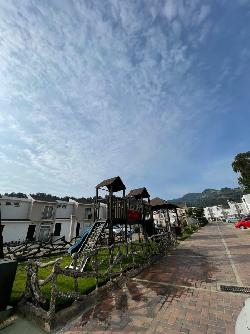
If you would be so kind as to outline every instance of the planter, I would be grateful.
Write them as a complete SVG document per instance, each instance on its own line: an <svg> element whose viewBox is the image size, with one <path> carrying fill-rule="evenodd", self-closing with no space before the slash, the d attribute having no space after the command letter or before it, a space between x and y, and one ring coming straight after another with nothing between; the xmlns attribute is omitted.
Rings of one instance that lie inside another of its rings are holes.
<svg viewBox="0 0 250 334"><path fill-rule="evenodd" d="M0 312L5 311L9 301L12 290L13 283L14 281L17 268L17 262L12 260L0 260L0 297L1 295L0 302Z"/></svg>

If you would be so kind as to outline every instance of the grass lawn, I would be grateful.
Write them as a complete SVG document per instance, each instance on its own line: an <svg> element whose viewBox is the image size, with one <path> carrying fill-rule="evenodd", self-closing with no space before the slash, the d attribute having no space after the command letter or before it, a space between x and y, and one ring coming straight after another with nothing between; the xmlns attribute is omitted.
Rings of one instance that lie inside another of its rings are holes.
<svg viewBox="0 0 250 334"><path fill-rule="evenodd" d="M18 264L17 272L13 286L11 297L11 305L16 305L25 289L26 283L27 272L26 271L27 262L23 262ZM78 284L79 290L81 294L85 294L95 289L96 283L95 278L89 277L84 278L78 278ZM74 278L62 275L57 275L57 285L60 290L64 292L70 291L74 291ZM109 258L108 254L108 250L105 249L100 251L97 256L98 261L103 261L103 262L99 270L104 273L107 270ZM49 305L50 296L51 288L50 284L45 284L47 285L40 287L43 294L46 299L46 303L45 308L48 309ZM73 297L72 299L68 298L58 297L57 300L57 309L59 309L68 306L73 302ZM52 271L53 265L43 268L39 268L38 275L39 273L39 279L44 279L48 277ZM71 263L72 259L70 255L64 255L59 265L63 268L67 266ZM138 246L138 252L135 258L135 262L138 264L143 263L145 259ZM133 261L132 256L123 259L122 264L123 269L127 266L131 267ZM48 262L56 259L59 256L49 257L40 259L41 262ZM121 269L121 265L117 263L114 267L113 271L118 273ZM101 285L107 282L108 278L107 276L99 280L99 284ZM86 271L92 271L91 263L87 263ZM153 241L151 247L153 250L156 246L154 242ZM115 249L114 256L117 254L118 250L119 249ZM125 248L121 251L125 252ZM139 241L138 244L139 247Z"/></svg>

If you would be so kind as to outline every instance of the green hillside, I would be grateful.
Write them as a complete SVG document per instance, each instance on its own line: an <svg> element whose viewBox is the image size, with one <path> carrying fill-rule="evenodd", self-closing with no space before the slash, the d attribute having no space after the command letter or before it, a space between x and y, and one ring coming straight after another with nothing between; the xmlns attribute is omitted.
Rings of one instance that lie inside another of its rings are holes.
<svg viewBox="0 0 250 334"><path fill-rule="evenodd" d="M207 189L205 190L201 193L189 193L180 198L174 199L169 201L169 202L177 204L182 204L186 202L187 206L202 207L218 205L222 205L227 206L227 200L231 200L235 201L240 202L243 194L243 190L240 188L230 188L224 187L226 188L221 188L220 190L212 189Z"/></svg>

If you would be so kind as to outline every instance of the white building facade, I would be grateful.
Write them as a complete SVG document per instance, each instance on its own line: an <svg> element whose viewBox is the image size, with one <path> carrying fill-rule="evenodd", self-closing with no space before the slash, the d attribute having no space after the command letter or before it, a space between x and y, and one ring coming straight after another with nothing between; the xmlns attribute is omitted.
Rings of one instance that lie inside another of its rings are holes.
<svg viewBox="0 0 250 334"><path fill-rule="evenodd" d="M228 204L229 208L223 208L221 205L209 207L204 208L204 213L206 218L209 219L217 219L233 217L242 217L242 216L250 214L250 194L247 194L242 196L242 202L240 202L228 201Z"/></svg>
<svg viewBox="0 0 250 334"><path fill-rule="evenodd" d="M207 219L222 219L226 218L226 209L222 208L224 207L220 205L216 206L206 207L204 209L204 214Z"/></svg>
<svg viewBox="0 0 250 334"><path fill-rule="evenodd" d="M242 196L242 201L244 206L247 213L248 214L250 214L250 194L246 194Z"/></svg>
<svg viewBox="0 0 250 334"><path fill-rule="evenodd" d="M2 197L0 200L1 210L1 214L3 233L3 238L4 242L17 241L21 241L26 240L28 230L31 223L30 218L31 204L31 200L24 198L14 198Z"/></svg>
<svg viewBox="0 0 250 334"><path fill-rule="evenodd" d="M243 202L239 202L239 203L231 201L228 201L228 206L229 204L230 209L229 211L231 215L234 215L238 217L242 216L247 214L248 212L246 208L246 207Z"/></svg>
<svg viewBox="0 0 250 334"><path fill-rule="evenodd" d="M31 197L29 198L16 198L3 196L0 199L3 234L3 240L5 243L14 241L21 242L26 240L33 241L47 241L52 237L54 241L63 237L68 241L80 235L86 231L94 221L94 203L79 203L73 200L65 201L56 201L52 202L36 200ZM100 203L99 214L99 219L106 219L107 215L107 208L106 204Z"/></svg>

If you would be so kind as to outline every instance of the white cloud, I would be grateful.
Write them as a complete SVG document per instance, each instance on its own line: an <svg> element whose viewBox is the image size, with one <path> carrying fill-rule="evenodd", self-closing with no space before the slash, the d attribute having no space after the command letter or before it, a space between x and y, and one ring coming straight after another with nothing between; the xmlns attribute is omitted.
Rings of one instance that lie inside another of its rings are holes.
<svg viewBox="0 0 250 334"><path fill-rule="evenodd" d="M173 0L166 0L165 6L164 7L163 12L167 19L171 21L172 19L176 17L177 13L177 1Z"/></svg>
<svg viewBox="0 0 250 334"><path fill-rule="evenodd" d="M202 23L208 16L211 10L209 5L202 5L199 12L197 19L198 24Z"/></svg>
<svg viewBox="0 0 250 334"><path fill-rule="evenodd" d="M4 1L0 3L0 123L1 153L6 159L0 167L0 185L7 191L22 189L28 191L53 191L65 194L93 194L95 184L105 178L120 174L124 179L141 181L152 162L156 161L164 149L174 161L176 152L171 146L178 147L179 157L191 144L181 144L184 135L178 135L183 131L195 138L196 126L206 94L195 76L189 72L194 61L186 41L182 41L182 32L189 36L188 28L194 24L198 28L193 40L205 42L205 22L209 14L209 7L196 0L185 5L182 0L173 1L168 0L162 9L158 1L138 2L114 1L100 2L93 6L88 2L80 1L48 2L50 3L28 1L22 4L15 1ZM167 30L156 21L160 12L171 22L171 29ZM12 182L12 174L17 178ZM191 130L190 123L194 125Z"/></svg>

